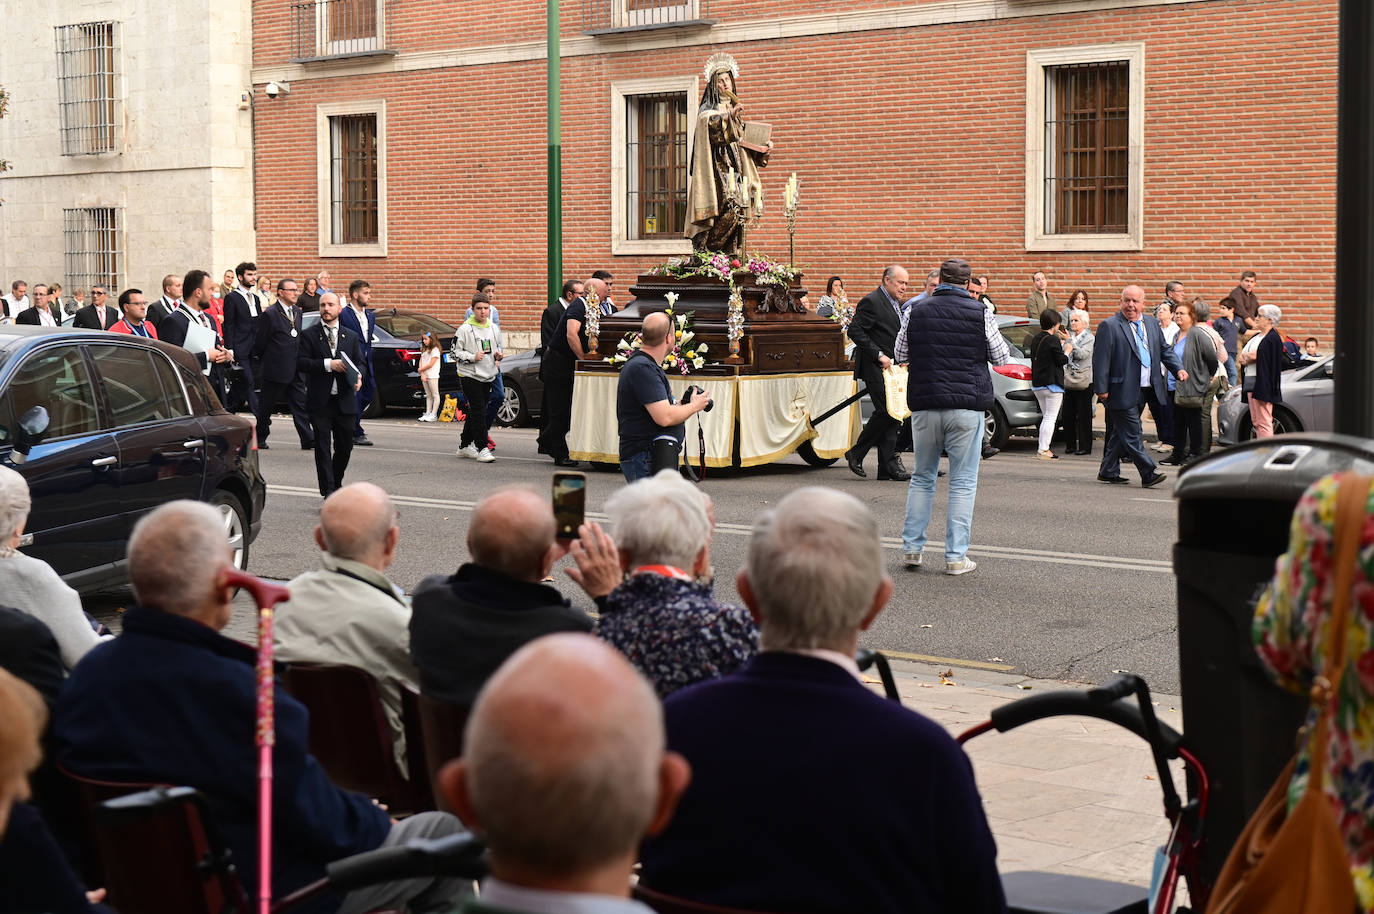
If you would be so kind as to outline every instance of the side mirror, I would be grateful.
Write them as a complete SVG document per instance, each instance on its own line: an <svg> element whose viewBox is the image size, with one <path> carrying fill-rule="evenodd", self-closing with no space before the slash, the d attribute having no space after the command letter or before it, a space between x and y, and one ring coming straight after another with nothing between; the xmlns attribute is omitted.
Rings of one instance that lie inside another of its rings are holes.
<svg viewBox="0 0 1374 914"><path fill-rule="evenodd" d="M18 423L18 431L11 459L16 464L23 464L27 459L33 447L40 443L50 424L49 412L43 406L34 406L23 414Z"/></svg>

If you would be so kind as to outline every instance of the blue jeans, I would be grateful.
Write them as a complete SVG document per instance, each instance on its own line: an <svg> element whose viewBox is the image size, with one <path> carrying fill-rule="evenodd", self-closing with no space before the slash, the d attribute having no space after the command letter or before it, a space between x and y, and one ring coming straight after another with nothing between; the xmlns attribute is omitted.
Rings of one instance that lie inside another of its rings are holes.
<svg viewBox="0 0 1374 914"><path fill-rule="evenodd" d="M945 531L945 556L947 562L956 562L964 558L970 543L972 518L976 496L983 426L983 413L976 410L945 409L916 411L911 415L914 465L909 486L905 521L902 533L904 553L921 553L923 549L932 512L938 467L942 450L949 455L949 491Z"/></svg>
<svg viewBox="0 0 1374 914"><path fill-rule="evenodd" d="M630 456L621 458L620 463L623 475L628 483L632 483L640 479L646 478L652 475L652 449L647 449Z"/></svg>
<svg viewBox="0 0 1374 914"><path fill-rule="evenodd" d="M1228 359L1225 365L1229 385L1234 386L1237 382L1238 371L1236 364L1236 355L1228 353Z"/></svg>

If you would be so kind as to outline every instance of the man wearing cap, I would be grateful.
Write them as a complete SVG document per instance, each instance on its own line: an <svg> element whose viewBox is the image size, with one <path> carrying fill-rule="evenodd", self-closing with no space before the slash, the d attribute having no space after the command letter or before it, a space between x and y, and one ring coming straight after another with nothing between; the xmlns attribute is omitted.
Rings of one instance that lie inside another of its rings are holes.
<svg viewBox="0 0 1374 914"><path fill-rule="evenodd" d="M913 305L907 323L907 350L910 358L907 394L913 434L914 465L909 486L903 537L904 565L911 570L920 567L933 504L938 467L942 451L949 455L949 492L945 530L945 574L960 575L973 571L977 564L967 557L978 477L985 412L993 406L993 391L986 364L1007 364L1011 355L993 314L969 292L971 273L969 262L954 257L941 265L938 285L929 297Z"/></svg>

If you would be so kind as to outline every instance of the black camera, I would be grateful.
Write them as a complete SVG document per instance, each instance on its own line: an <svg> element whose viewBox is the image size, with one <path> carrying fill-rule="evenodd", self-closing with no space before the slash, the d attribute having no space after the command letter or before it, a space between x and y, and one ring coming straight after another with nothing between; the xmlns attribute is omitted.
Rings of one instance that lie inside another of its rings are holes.
<svg viewBox="0 0 1374 914"><path fill-rule="evenodd" d="M681 403L685 404L689 404L695 396L700 395L705 396L705 391L697 385L690 385L684 392ZM704 411L709 412L713 409L714 404L712 400L705 406Z"/></svg>

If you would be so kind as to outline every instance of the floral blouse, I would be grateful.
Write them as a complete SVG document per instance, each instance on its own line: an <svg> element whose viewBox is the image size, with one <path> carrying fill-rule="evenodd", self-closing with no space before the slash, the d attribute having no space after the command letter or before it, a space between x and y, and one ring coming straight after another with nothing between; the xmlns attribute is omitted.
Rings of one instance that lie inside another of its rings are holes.
<svg viewBox="0 0 1374 914"><path fill-rule="evenodd" d="M1347 663L1337 691L1337 706L1328 731L1330 739L1320 762L1325 766L1324 791L1335 808L1348 853L1355 888L1361 911L1374 912L1374 498L1367 499L1346 637ZM1258 654L1284 687L1306 695L1316 674L1324 667L1335 576L1332 559L1338 478L1329 475L1313 484L1299 501L1292 522L1289 550L1278 559L1273 581L1259 601L1252 633ZM1290 810L1305 791L1312 762L1306 745L1302 746L1289 789ZM1316 710L1309 713L1308 724L1315 722Z"/></svg>
<svg viewBox="0 0 1374 914"><path fill-rule="evenodd" d="M601 614L594 634L623 653L649 679L661 699L683 687L731 673L758 652L758 630L748 612L740 607L715 602L707 586L691 581L681 581L654 573L635 573L600 602Z"/></svg>

